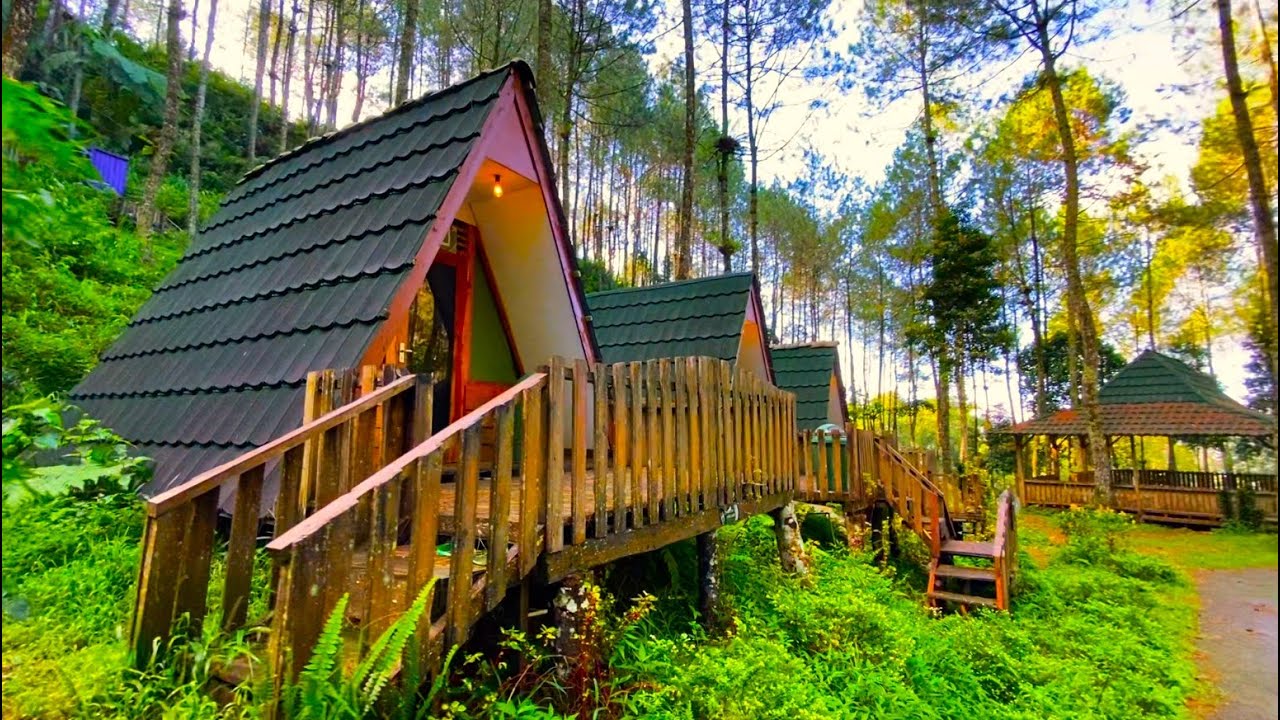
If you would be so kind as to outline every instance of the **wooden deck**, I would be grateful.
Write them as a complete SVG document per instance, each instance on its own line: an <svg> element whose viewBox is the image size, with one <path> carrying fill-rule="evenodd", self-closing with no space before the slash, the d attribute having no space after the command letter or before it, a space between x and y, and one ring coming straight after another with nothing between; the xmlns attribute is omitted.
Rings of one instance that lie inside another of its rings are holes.
<svg viewBox="0 0 1280 720"><path fill-rule="evenodd" d="M308 420L303 427L149 501L132 641L141 664L168 635L177 617L203 618L210 593L222 593L225 630L245 627L252 593L261 592L271 609L267 659L278 690L304 666L329 614L348 595L347 623L362 638L375 637L399 618L433 579L435 596L412 650L427 668L439 664L444 648L465 642L478 619L503 604L514 587L525 602L530 585L553 583L627 556L649 552L757 514L774 512L794 500L862 507L878 496L891 503L909 528L937 546L949 524L944 496L887 441L853 428L829 435L796 432L794 396L709 357L605 365L552 359L547 370L533 374L447 427L430 431L432 387L422 379L366 370L308 379ZM273 538L267 546L273 586L256 590L250 580L268 462L279 467ZM222 578L211 577L217 503L227 488L235 490L235 510ZM357 655L367 650L364 639L351 645Z"/></svg>

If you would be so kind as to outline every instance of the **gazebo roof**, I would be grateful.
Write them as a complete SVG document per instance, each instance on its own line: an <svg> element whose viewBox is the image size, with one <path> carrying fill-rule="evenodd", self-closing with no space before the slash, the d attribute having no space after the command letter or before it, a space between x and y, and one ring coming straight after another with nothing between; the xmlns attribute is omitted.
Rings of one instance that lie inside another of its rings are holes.
<svg viewBox="0 0 1280 720"><path fill-rule="evenodd" d="M1222 392L1214 379L1176 359L1147 349L1126 366L1101 388L1099 395L1103 429L1105 435L1176 436L1268 436L1275 432L1276 421L1273 417L1250 409L1233 400ZM1021 435L1081 435L1087 432L1084 412L1070 407L1017 425L1004 432Z"/></svg>

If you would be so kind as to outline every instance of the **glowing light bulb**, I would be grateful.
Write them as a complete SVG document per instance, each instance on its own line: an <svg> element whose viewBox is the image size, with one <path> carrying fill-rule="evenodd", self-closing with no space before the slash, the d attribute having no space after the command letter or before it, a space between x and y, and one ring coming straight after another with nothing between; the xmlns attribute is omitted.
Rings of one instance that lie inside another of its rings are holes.
<svg viewBox="0 0 1280 720"><path fill-rule="evenodd" d="M494 179L493 194L495 198L501 198L504 192L501 183L501 176L496 174L495 173Z"/></svg>

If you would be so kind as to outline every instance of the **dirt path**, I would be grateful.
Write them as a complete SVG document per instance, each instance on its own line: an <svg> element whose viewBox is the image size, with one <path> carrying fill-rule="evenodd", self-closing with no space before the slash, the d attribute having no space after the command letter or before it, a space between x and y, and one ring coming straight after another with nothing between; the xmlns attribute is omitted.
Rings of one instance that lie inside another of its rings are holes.
<svg viewBox="0 0 1280 720"><path fill-rule="evenodd" d="M1207 716L1212 720L1273 720L1278 717L1277 632L1277 568L1233 570L1208 570L1197 573L1197 584L1201 600L1199 649L1205 660L1205 668L1222 693L1221 703Z"/></svg>

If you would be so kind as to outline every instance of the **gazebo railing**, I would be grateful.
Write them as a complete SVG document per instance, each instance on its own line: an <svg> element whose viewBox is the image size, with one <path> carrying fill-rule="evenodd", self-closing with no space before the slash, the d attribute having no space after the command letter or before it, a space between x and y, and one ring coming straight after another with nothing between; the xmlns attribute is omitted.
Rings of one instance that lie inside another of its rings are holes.
<svg viewBox="0 0 1280 720"><path fill-rule="evenodd" d="M1112 468L1112 482L1115 487L1134 487L1136 478L1139 487L1220 490L1248 489L1257 492L1277 492L1277 476L1264 474L1185 471L1181 470ZM1095 481L1093 471L1072 472L1072 482L1092 485Z"/></svg>

